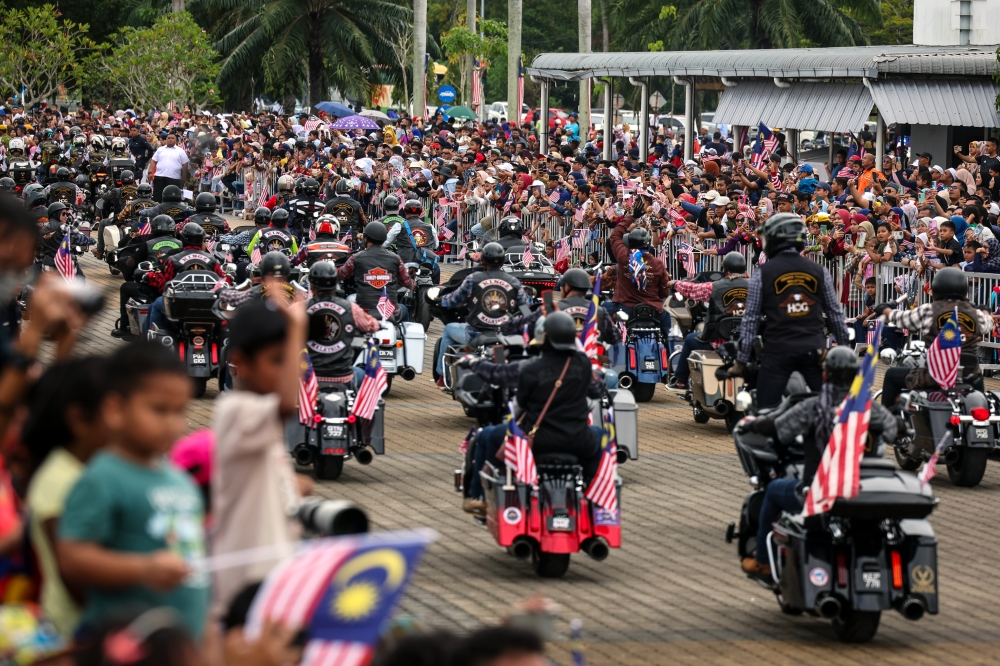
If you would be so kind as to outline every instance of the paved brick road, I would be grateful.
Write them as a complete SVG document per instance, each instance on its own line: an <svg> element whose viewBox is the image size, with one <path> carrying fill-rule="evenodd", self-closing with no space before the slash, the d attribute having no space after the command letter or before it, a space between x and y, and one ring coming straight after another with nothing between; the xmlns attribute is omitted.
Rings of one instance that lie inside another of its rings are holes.
<svg viewBox="0 0 1000 666"><path fill-rule="evenodd" d="M440 540L430 549L401 608L431 626L462 630L499 620L518 601L541 589L560 605L556 629L564 640L570 618L583 619L587 664L821 663L852 664L975 664L1000 662L998 559L1000 540L996 527L1000 512L1000 463L991 462L983 483L975 489L955 489L942 469L932 484L942 503L931 518L939 539L940 614L913 624L894 612L884 613L879 634L870 645L848 648L834 641L829 624L814 618L782 616L771 593L741 575L734 548L723 541L726 525L736 518L748 485L722 423L695 424L687 407L660 388L652 402L640 407L640 459L623 465L623 546L601 564L577 555L563 580L541 582L526 563L513 560L495 545L489 534L460 511L458 495L452 490L452 471L460 461L456 448L471 424L457 404L431 383L429 343L424 374L412 382L395 381L387 404L386 453L366 468L349 461L340 481L318 485L323 496L347 498L366 508L377 530L429 525L440 532ZM107 335L118 312L109 306L83 336L84 349L102 352L117 343ZM116 306L120 278L112 278L103 265L88 257L82 261L90 280L108 292L110 306ZM209 423L214 390L212 385L206 399L193 402L190 412L192 428ZM556 663L570 664L568 643L559 639L550 648ZM440 334L440 323L434 323L429 342Z"/></svg>

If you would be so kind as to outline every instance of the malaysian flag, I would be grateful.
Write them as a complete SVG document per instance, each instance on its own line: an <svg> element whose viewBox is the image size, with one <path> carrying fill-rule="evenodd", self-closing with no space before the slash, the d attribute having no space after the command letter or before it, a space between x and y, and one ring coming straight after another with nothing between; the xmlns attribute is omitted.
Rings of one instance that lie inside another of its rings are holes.
<svg viewBox="0 0 1000 666"><path fill-rule="evenodd" d="M476 110L481 116L482 96L482 69L481 64L478 58L474 58L474 66L472 76L472 108Z"/></svg>
<svg viewBox="0 0 1000 666"><path fill-rule="evenodd" d="M633 250L630 255L628 266L628 270L631 275L631 279L640 289L645 290L647 286L647 278L646 274L647 268L641 250Z"/></svg>
<svg viewBox="0 0 1000 666"><path fill-rule="evenodd" d="M318 398L318 382L308 353L304 348L300 355L300 365L301 373L299 381L299 420L301 424L308 425L312 424L316 418L316 405Z"/></svg>
<svg viewBox="0 0 1000 666"><path fill-rule="evenodd" d="M568 260L571 250L568 238L562 238L555 242L555 251L556 264L564 260Z"/></svg>
<svg viewBox="0 0 1000 666"><path fill-rule="evenodd" d="M958 324L957 306L941 329L927 352L927 365L928 373L941 388L946 390L955 386L960 362L962 337Z"/></svg>
<svg viewBox="0 0 1000 666"><path fill-rule="evenodd" d="M739 212L741 213L751 221L756 222L756 214L753 207L749 203L745 195L741 195L738 207Z"/></svg>
<svg viewBox="0 0 1000 666"><path fill-rule="evenodd" d="M322 122L318 117L314 116L310 116L308 120L304 123L303 128L307 134L308 133L318 128L322 123Z"/></svg>
<svg viewBox="0 0 1000 666"><path fill-rule="evenodd" d="M518 126L518 120L521 116L522 111L524 104L524 75L525 71L524 64L524 55L521 54L519 62L518 87L517 98L517 103L514 111L509 113L510 118L507 120L513 120L514 126Z"/></svg>
<svg viewBox="0 0 1000 666"><path fill-rule="evenodd" d="M289 627L303 627L307 638L300 666L363 666L373 659L383 627L404 592L424 550L437 536L433 530L383 532L344 537L317 539L305 542L299 551L271 570L253 601L244 630L245 639L253 641L259 639L267 622Z"/></svg>
<svg viewBox="0 0 1000 666"><path fill-rule="evenodd" d="M681 212L674 208L670 206L667 210L670 217L673 222L675 227L682 227L686 225L686 220L684 216Z"/></svg>
<svg viewBox="0 0 1000 666"><path fill-rule="evenodd" d="M864 158L866 154L866 151L862 142L857 138L853 132L848 132L848 155L847 159L849 160L854 157Z"/></svg>
<svg viewBox="0 0 1000 666"><path fill-rule="evenodd" d="M871 410L871 399L878 353L874 346L870 346L861 363L848 395L840 407L828 445L824 451L817 471L807 495L802 515L806 517L829 511L839 497L849 499L857 496L859 488L859 474L860 462L863 457ZM880 333L880 325L876 335Z"/></svg>
<svg viewBox="0 0 1000 666"><path fill-rule="evenodd" d="M257 207L263 206L270 200L271 196L268 188L266 184L261 190L257 203Z"/></svg>
<svg viewBox="0 0 1000 666"><path fill-rule="evenodd" d="M688 277L694 277L697 271L693 248L689 244L682 242L678 249L679 254L681 255L682 265Z"/></svg>
<svg viewBox="0 0 1000 666"><path fill-rule="evenodd" d="M572 236L572 248L580 250L584 249L586 241L587 236L585 231L580 229L574 229Z"/></svg>
<svg viewBox="0 0 1000 666"><path fill-rule="evenodd" d="M771 154L778 147L778 140L770 130L761 122L759 126L757 138L753 148L752 158L751 162L755 168L760 170Z"/></svg>
<svg viewBox="0 0 1000 666"><path fill-rule="evenodd" d="M65 235L58 249L54 259L54 263L60 275L65 279L69 281L75 281L76 274L71 245L72 230L68 230Z"/></svg>
<svg viewBox="0 0 1000 666"><path fill-rule="evenodd" d="M388 387L386 373L379 360L378 350L373 339L369 339L365 367L365 377L358 390L351 413L362 419L371 420L382 395Z"/></svg>
<svg viewBox="0 0 1000 666"><path fill-rule="evenodd" d="M385 287L383 285L382 293L377 303L376 308L385 320L389 320L392 316L396 309L388 295Z"/></svg>
<svg viewBox="0 0 1000 666"><path fill-rule="evenodd" d="M537 486L537 470L532 450L525 435L512 416L508 421L507 435L504 444L504 463L515 472L515 476L521 483Z"/></svg>
<svg viewBox="0 0 1000 666"><path fill-rule="evenodd" d="M469 446L477 429L474 425L469 431L464 439L460 444L459 451L464 456L467 454Z"/></svg>
<svg viewBox="0 0 1000 666"><path fill-rule="evenodd" d="M441 236L446 240L449 240L454 237L454 233L446 226L441 226L440 231Z"/></svg>
<svg viewBox="0 0 1000 666"><path fill-rule="evenodd" d="M598 469L585 494L586 498L596 505L610 512L616 512L618 508L617 499L617 491L615 479L617 472L617 445L614 420L613 408L609 408L608 412L604 419L601 443L601 457Z"/></svg>
<svg viewBox="0 0 1000 666"><path fill-rule="evenodd" d="M522 255L522 263L526 268L530 266L535 260L532 252L530 247L526 247Z"/></svg>
<svg viewBox="0 0 1000 666"><path fill-rule="evenodd" d="M261 247L259 243L251 251L250 257L250 261L254 266L259 265L262 259Z"/></svg>
<svg viewBox="0 0 1000 666"><path fill-rule="evenodd" d="M878 320L874 318L866 322L866 344L870 346L877 346L879 341L875 338L878 327Z"/></svg>
<svg viewBox="0 0 1000 666"><path fill-rule="evenodd" d="M598 320L599 296L601 289L601 274L598 272L593 289L593 293L584 325L579 334L579 338L582 345L584 353L595 363L597 362L598 350Z"/></svg>

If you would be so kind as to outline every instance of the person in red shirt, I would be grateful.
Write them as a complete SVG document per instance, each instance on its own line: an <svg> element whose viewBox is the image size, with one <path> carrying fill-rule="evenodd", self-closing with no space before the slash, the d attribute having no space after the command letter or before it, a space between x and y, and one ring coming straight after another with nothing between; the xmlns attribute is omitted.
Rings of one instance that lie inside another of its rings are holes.
<svg viewBox="0 0 1000 666"><path fill-rule="evenodd" d="M613 302L603 304L611 315L620 310L630 315L635 305L642 303L650 305L661 315L660 324L665 340L669 333L671 324L670 315L664 308L664 302L670 293L669 282L671 277L661 262L650 252L651 234L645 227L638 226L633 216L622 216L610 236L610 244L617 266L617 276Z"/></svg>

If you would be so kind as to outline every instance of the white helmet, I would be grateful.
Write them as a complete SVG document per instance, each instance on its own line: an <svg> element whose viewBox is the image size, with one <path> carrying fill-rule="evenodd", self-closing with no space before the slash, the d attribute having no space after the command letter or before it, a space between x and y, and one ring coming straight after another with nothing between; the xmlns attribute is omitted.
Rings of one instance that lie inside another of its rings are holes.
<svg viewBox="0 0 1000 666"><path fill-rule="evenodd" d="M22 156L23 155L25 148L23 139L15 137L10 140L8 147L8 152L19 151Z"/></svg>
<svg viewBox="0 0 1000 666"><path fill-rule="evenodd" d="M126 139L122 137L116 137L111 140L111 147L114 152L123 152L127 150L128 143Z"/></svg>
<svg viewBox="0 0 1000 666"><path fill-rule="evenodd" d="M106 149L106 142L105 137L99 134L96 134L92 136L90 143L92 148L97 149Z"/></svg>
<svg viewBox="0 0 1000 666"><path fill-rule="evenodd" d="M76 134L72 140L73 145L86 145L86 137L81 134Z"/></svg>
<svg viewBox="0 0 1000 666"><path fill-rule="evenodd" d="M294 187L294 179L289 175L284 175L278 178L278 187L279 191L292 191Z"/></svg>

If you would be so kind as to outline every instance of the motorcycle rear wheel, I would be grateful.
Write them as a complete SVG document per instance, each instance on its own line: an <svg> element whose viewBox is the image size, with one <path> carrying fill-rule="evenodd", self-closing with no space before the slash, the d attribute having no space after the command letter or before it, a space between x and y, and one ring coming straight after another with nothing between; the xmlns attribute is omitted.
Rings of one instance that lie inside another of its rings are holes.
<svg viewBox="0 0 1000 666"><path fill-rule="evenodd" d="M336 480L341 476L344 464L344 458L336 456L327 456L319 455L314 462L314 473L317 479L329 481Z"/></svg>
<svg viewBox="0 0 1000 666"><path fill-rule="evenodd" d="M989 455L989 449L975 449L965 448L960 453L960 457L956 463L947 465L948 475L953 484L959 487L976 487L981 481L985 472Z"/></svg>
<svg viewBox="0 0 1000 666"><path fill-rule="evenodd" d="M570 562L570 554L563 554L547 553L541 552L536 548L533 553L532 558L532 566L537 575L543 578L560 578L564 576L568 570Z"/></svg>
<svg viewBox="0 0 1000 666"><path fill-rule="evenodd" d="M859 611L851 609L845 609L840 617L834 618L832 622L835 634L841 642L850 643L866 643L873 639L877 632L880 620L881 611Z"/></svg>
<svg viewBox="0 0 1000 666"><path fill-rule="evenodd" d="M420 289L414 296L414 304L412 317L412 321L416 322L421 324L425 332L428 330L432 318L431 317L429 306L425 299L426 290Z"/></svg>
<svg viewBox="0 0 1000 666"><path fill-rule="evenodd" d="M655 394L656 384L654 383L636 382L632 385L631 390L637 403L644 402L649 402Z"/></svg>
<svg viewBox="0 0 1000 666"><path fill-rule="evenodd" d="M905 446L901 444L893 447L896 461L900 468L905 471L915 471L920 467L921 461L918 459L911 457L905 450Z"/></svg>

